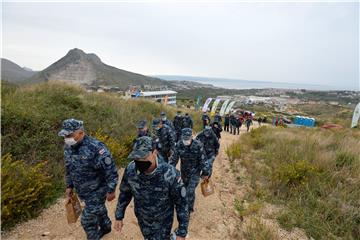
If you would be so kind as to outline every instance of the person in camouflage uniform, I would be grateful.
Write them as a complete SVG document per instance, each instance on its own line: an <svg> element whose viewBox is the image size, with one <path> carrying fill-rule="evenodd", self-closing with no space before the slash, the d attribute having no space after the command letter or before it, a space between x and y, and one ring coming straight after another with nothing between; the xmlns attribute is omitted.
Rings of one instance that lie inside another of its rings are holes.
<svg viewBox="0 0 360 240"><path fill-rule="evenodd" d="M156 147L158 151L162 156L164 160L164 161L168 162L170 157L172 156L175 151L175 136L171 129L168 125L162 123L160 119L154 119L152 125L154 133L153 138L153 139L156 143Z"/></svg>
<svg viewBox="0 0 360 240"><path fill-rule="evenodd" d="M180 140L181 135L181 131L183 122L183 116L181 115L181 111L177 111L177 113L174 119L173 124L175 129L176 137L176 142Z"/></svg>
<svg viewBox="0 0 360 240"><path fill-rule="evenodd" d="M151 136L151 134L150 134L147 126L147 122L146 120L142 120L138 122L137 127L137 135L135 139L134 138L133 143L134 145L137 139L138 138L144 136Z"/></svg>
<svg viewBox="0 0 360 240"><path fill-rule="evenodd" d="M168 125L171 129L172 131L176 131L175 130L173 123L168 119L167 118L166 114L165 112L161 112L160 117L162 124L164 124Z"/></svg>
<svg viewBox="0 0 360 240"><path fill-rule="evenodd" d="M185 128L191 128L192 130L193 126L193 121L188 113L185 113L185 115L183 119L182 126L183 130Z"/></svg>
<svg viewBox="0 0 360 240"><path fill-rule="evenodd" d="M87 239L97 240L111 231L111 221L107 214L107 210L105 206L105 200L112 201L115 197L115 190L118 180L117 168L113 159L105 144L91 137L86 135L83 126L83 122L75 119L68 119L63 122L62 129L57 135L64 137L65 144L64 155L66 174L65 178L66 182L66 193L69 198L73 193L73 189L75 189L79 197L86 205L82 213L81 219L81 223L87 235Z"/></svg>
<svg viewBox="0 0 360 240"><path fill-rule="evenodd" d="M180 159L181 164L180 166L181 172L181 176L183 180L186 187L188 200L189 209L189 213L194 212L195 190L199 182L201 177L205 179L208 178L209 174L210 168L205 155L205 151L201 142L195 139L192 139L192 129L188 128L183 128L182 133L181 140L177 142L175 154L173 156L170 160L170 164L175 167Z"/></svg>
<svg viewBox="0 0 360 240"><path fill-rule="evenodd" d="M134 211L138 221L144 239L151 240L169 240L173 223L174 215L174 206L175 208L179 225L175 232L177 236L177 240L185 239L187 233L189 218L188 208L186 196L187 192L180 175L179 171L167 163L159 161L155 144L150 137L145 136L138 139L133 150L128 157L132 161L127 166L120 185L120 193L116 209L115 218L116 218L115 229L121 232L122 228L125 211L132 198L134 198Z"/></svg>
<svg viewBox="0 0 360 240"><path fill-rule="evenodd" d="M219 113L220 112L217 112L214 118L214 122L222 123L220 122L222 122L222 118Z"/></svg>
<svg viewBox="0 0 360 240"><path fill-rule="evenodd" d="M203 129L205 129L206 124L207 126L206 122L210 123L208 122L210 122L210 118L207 114L206 112L207 111L203 112L202 118L203 124Z"/></svg>
<svg viewBox="0 0 360 240"><path fill-rule="evenodd" d="M204 130L197 135L196 139L200 141L204 146L205 151L206 155L206 158L210 166L210 177L212 173L213 163L215 159L218 154L220 145L217 137L213 131L211 126L206 126Z"/></svg>

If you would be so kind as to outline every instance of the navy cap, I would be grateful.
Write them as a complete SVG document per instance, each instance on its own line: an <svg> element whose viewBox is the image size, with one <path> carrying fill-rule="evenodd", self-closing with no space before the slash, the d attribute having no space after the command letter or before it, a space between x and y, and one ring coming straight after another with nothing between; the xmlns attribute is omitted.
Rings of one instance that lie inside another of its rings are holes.
<svg viewBox="0 0 360 240"><path fill-rule="evenodd" d="M161 120L159 118L155 118L152 123L152 126L155 127L156 127L160 124Z"/></svg>
<svg viewBox="0 0 360 240"><path fill-rule="evenodd" d="M128 155L128 159L133 160L137 160L145 158L149 153L153 151L153 143L152 138L147 136L144 136L137 139L136 140L135 144L134 144L132 152Z"/></svg>
<svg viewBox="0 0 360 240"><path fill-rule="evenodd" d="M165 112L161 112L160 116L166 116L166 113Z"/></svg>
<svg viewBox="0 0 360 240"><path fill-rule="evenodd" d="M142 129L145 128L146 124L147 126L147 121L146 120L142 120L138 122L137 127L138 129Z"/></svg>
<svg viewBox="0 0 360 240"><path fill-rule="evenodd" d="M83 127L83 121L78 120L74 119L68 119L64 120L62 125L62 129L58 134L58 136L64 137L71 134L76 131L81 129L81 130L85 129Z"/></svg>
<svg viewBox="0 0 360 240"><path fill-rule="evenodd" d="M192 129L190 128L184 128L183 130L182 128L181 134L181 138L184 140L190 140L192 137Z"/></svg>

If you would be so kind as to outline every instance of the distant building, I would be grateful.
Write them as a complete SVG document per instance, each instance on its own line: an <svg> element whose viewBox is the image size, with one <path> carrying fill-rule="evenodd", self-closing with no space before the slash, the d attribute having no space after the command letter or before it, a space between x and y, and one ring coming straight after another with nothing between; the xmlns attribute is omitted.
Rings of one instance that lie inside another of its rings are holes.
<svg viewBox="0 0 360 240"><path fill-rule="evenodd" d="M139 89L132 89L125 92L125 98L129 99L130 98L143 98L156 101L157 102L165 103L171 105L177 104L176 103L176 96L177 92L175 91L170 90L156 91L142 91Z"/></svg>
<svg viewBox="0 0 360 240"><path fill-rule="evenodd" d="M140 97L142 97L146 99L153 99L153 100L158 102L165 103L166 101L166 104L172 105L176 104L176 96L177 92L176 91L166 90L164 91L152 91L142 92L140 93Z"/></svg>

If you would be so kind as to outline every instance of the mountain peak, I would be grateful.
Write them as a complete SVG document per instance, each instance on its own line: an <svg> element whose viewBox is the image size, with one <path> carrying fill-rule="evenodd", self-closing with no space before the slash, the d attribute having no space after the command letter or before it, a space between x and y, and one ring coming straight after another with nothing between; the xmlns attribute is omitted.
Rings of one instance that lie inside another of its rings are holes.
<svg viewBox="0 0 360 240"><path fill-rule="evenodd" d="M68 51L66 55L40 72L29 79L28 82L33 83L48 81L65 81L80 85L107 86L119 87L120 89L125 90L130 86L137 85L166 86L171 85L167 82L156 78L150 77L116 68L103 63L97 55L93 53L87 53L77 47Z"/></svg>
<svg viewBox="0 0 360 240"><path fill-rule="evenodd" d="M96 64L98 64L102 63L101 60L96 54L92 53L86 53L82 50L77 48L76 48L69 50L69 51L65 57L69 57L75 59L87 60L91 61Z"/></svg>

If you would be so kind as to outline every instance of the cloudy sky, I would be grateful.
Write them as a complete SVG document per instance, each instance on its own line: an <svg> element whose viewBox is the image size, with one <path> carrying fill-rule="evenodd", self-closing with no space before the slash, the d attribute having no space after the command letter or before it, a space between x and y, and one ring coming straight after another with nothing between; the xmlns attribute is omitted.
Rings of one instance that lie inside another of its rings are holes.
<svg viewBox="0 0 360 240"><path fill-rule="evenodd" d="M158 74L185 75L282 82L318 84L343 87L359 90L359 3L315 2L302 3L286 2L247 2L239 3L231 2L221 3L205 1L193 3L189 2L142 2L72 3L47 3L7 2L2 4L2 56L24 66L37 70L43 69L66 54L72 48L79 48L89 53L95 53L107 64L123 69L149 75Z"/></svg>

